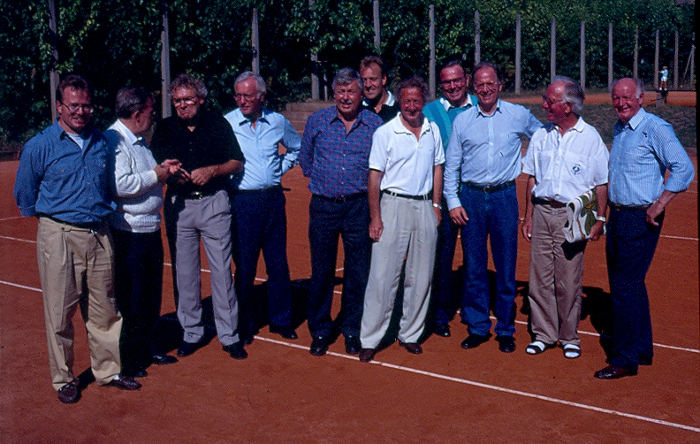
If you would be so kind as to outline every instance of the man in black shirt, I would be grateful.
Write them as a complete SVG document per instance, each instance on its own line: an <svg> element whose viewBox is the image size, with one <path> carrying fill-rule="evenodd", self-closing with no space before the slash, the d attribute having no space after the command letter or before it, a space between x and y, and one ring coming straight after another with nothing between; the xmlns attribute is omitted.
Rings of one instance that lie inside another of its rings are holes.
<svg viewBox="0 0 700 444"><path fill-rule="evenodd" d="M168 87L177 115L163 120L157 126L151 143L154 156L159 163L166 159L178 159L181 163L180 172L169 179L164 212L177 290L176 302L178 319L184 331L183 341L176 354L182 357L192 354L201 344L204 333L201 304L200 253L200 236L203 242L211 272L212 302L217 333L224 350L237 360L248 357L237 330L238 307L231 275L232 246L230 229L231 211L227 188L230 174L242 170L243 156L229 124L222 116L202 108L208 91L202 81L186 74L181 74Z"/></svg>
<svg viewBox="0 0 700 444"><path fill-rule="evenodd" d="M362 107L372 111L379 115L385 123L394 118L399 111L399 107L393 95L387 88L387 76L384 70L384 64L381 58L377 56L367 56L362 59L359 70L363 83L363 97Z"/></svg>

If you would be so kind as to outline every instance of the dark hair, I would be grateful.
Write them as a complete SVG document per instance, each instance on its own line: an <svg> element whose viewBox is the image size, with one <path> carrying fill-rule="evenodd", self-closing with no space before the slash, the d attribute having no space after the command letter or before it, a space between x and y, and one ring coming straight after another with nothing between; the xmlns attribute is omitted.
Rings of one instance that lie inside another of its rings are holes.
<svg viewBox="0 0 700 444"><path fill-rule="evenodd" d="M374 64L378 65L380 69L382 77L386 75L386 74L383 60L378 56L374 55L364 57L361 61L359 70L361 71L369 67L369 65Z"/></svg>
<svg viewBox="0 0 700 444"><path fill-rule="evenodd" d="M74 88L72 89L87 91L88 95L91 95L91 89L89 84L86 79L81 76L77 74L68 74L59 84L56 91L56 97L58 101L63 102L63 91L67 88Z"/></svg>
<svg viewBox="0 0 700 444"><path fill-rule="evenodd" d="M127 86L120 89L116 95L115 104L115 110L118 118L130 118L134 112L139 112L146 108L149 97L153 103L154 97L152 93L145 89L140 87L131 87Z"/></svg>
<svg viewBox="0 0 700 444"><path fill-rule="evenodd" d="M182 73L175 78L170 84L168 88L168 93L172 96L175 90L179 88L184 88L193 89L199 99L206 99L208 92L206 87L202 81L186 73Z"/></svg>
<svg viewBox="0 0 700 444"><path fill-rule="evenodd" d="M463 71L465 75L468 75L467 71L464 66L461 56L450 56L441 63L438 73L447 68L454 66L459 66Z"/></svg>
<svg viewBox="0 0 700 444"><path fill-rule="evenodd" d="M427 102L429 97L429 93L427 85L423 79L419 76L413 76L409 78L401 81L397 86L395 90L396 99L400 99L401 91L405 89L412 88L416 88L420 90L424 102Z"/></svg>
<svg viewBox="0 0 700 444"><path fill-rule="evenodd" d="M358 85L361 91L363 88L363 82L359 72L349 67L341 68L334 77L332 83L332 89L335 93L336 86L348 85L357 80Z"/></svg>
<svg viewBox="0 0 700 444"><path fill-rule="evenodd" d="M498 83L502 82L503 77L499 67L493 63L487 61L483 61L475 65L473 69L472 70L472 76L476 76L477 71L483 68L489 68L493 69L497 77Z"/></svg>

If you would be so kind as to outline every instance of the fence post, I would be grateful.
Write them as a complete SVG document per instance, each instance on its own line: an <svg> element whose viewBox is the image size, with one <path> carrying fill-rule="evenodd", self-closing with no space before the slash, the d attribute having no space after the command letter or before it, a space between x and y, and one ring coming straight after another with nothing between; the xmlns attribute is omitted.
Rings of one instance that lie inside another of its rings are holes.
<svg viewBox="0 0 700 444"><path fill-rule="evenodd" d="M436 98L436 58L435 35L434 6L432 3L429 7L429 44L430 48L429 59L429 90L432 98Z"/></svg>
<svg viewBox="0 0 700 444"><path fill-rule="evenodd" d="M521 16L519 13L516 17L516 37L515 60L515 94L520 94L521 90Z"/></svg>
<svg viewBox="0 0 700 444"><path fill-rule="evenodd" d="M635 27L634 42L633 64L633 78L636 79L638 78L638 27Z"/></svg>
<svg viewBox="0 0 700 444"><path fill-rule="evenodd" d="M49 18L50 38L52 50L52 57L49 74L50 86L50 106L53 123L57 117L56 102L56 91L59 81L58 74L56 68L58 61L58 56L57 43L58 39L57 28L57 20L56 9L54 0L48 0Z"/></svg>
<svg viewBox="0 0 700 444"><path fill-rule="evenodd" d="M373 0L373 12L374 34L374 47L378 54L380 53L380 25L379 4L379 0Z"/></svg>
<svg viewBox="0 0 700 444"><path fill-rule="evenodd" d="M659 86L659 51L660 35L660 31L656 29L655 38L655 46L654 69L654 78L653 85L655 90L658 90Z"/></svg>
<svg viewBox="0 0 700 444"><path fill-rule="evenodd" d="M162 3L163 7L161 39L161 86L162 90L161 95L162 117L166 118L171 116L171 110L170 101L168 95L168 87L170 83L169 41L168 16L169 2L165 1Z"/></svg>
<svg viewBox="0 0 700 444"><path fill-rule="evenodd" d="M316 72L318 65L318 57L316 53L312 51L310 58L312 63L311 82L311 96L312 100L319 100L320 96L319 85L319 81L318 76ZM314 0L308 0L309 9L313 8ZM314 38L315 41L315 35Z"/></svg>
<svg viewBox="0 0 700 444"><path fill-rule="evenodd" d="M474 46L475 44L474 53L474 65L480 63L480 26L479 11L475 9L474 18L475 33Z"/></svg>
<svg viewBox="0 0 700 444"><path fill-rule="evenodd" d="M580 26L580 84L581 88L585 91L586 77L585 54L585 21L581 21Z"/></svg>
<svg viewBox="0 0 700 444"><path fill-rule="evenodd" d="M550 32L550 83L556 75L556 19L552 17L551 21Z"/></svg>
<svg viewBox="0 0 700 444"><path fill-rule="evenodd" d="M613 24L609 22L608 37L608 90L610 91L612 90L613 76Z"/></svg>
<svg viewBox="0 0 700 444"><path fill-rule="evenodd" d="M260 71L260 55L259 50L258 15L258 9L253 7L252 14L251 33L252 61L252 71L258 75Z"/></svg>
<svg viewBox="0 0 700 444"><path fill-rule="evenodd" d="M674 54L673 77L673 89L678 89L679 79L678 67L679 63L679 34L678 30L675 31Z"/></svg>

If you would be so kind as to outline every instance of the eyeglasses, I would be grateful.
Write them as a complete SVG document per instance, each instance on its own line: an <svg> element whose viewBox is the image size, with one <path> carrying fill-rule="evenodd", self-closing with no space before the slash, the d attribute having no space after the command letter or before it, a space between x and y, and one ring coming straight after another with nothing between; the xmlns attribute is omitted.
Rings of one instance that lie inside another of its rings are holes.
<svg viewBox="0 0 700 444"><path fill-rule="evenodd" d="M544 95L542 95L542 98L543 102L547 104L547 106L551 106L557 103L563 103L563 100L553 100Z"/></svg>
<svg viewBox="0 0 700 444"><path fill-rule="evenodd" d="M500 82L488 82L484 83L474 84L474 89L477 91L483 91L488 90L488 91L497 89L497 88L500 84Z"/></svg>
<svg viewBox="0 0 700 444"><path fill-rule="evenodd" d="M179 105L179 104L183 103L187 105L191 105L195 104L196 98L194 97L187 97L183 98L173 98L172 101L175 106Z"/></svg>
<svg viewBox="0 0 700 444"><path fill-rule="evenodd" d="M68 104L61 102L61 104L69 109L70 113L75 113L79 110L81 110L85 113L90 113L94 110L94 106L90 104Z"/></svg>
<svg viewBox="0 0 700 444"><path fill-rule="evenodd" d="M234 99L238 101L246 100L247 101L251 101L255 99L260 96L257 94L240 94L236 93L238 94L234 94Z"/></svg>

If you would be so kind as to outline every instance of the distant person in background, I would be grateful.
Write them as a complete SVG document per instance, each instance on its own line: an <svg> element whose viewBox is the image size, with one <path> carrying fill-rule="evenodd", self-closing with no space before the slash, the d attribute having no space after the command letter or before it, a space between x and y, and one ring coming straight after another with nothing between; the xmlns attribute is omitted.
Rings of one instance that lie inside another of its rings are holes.
<svg viewBox="0 0 700 444"><path fill-rule="evenodd" d="M312 194L309 206L309 238L311 257L311 274L308 305L308 324L312 339L309 352L317 357L325 354L334 331L331 314L339 235L342 239L344 253L343 286L341 308L336 323L345 337L345 349L348 354L358 354L360 350L360 328L365 290L370 264L371 240L369 236L369 213L367 193L369 166L368 160L374 132L384 122L374 112L361 108L363 84L359 73L351 68L342 68L335 76L332 83L335 105L313 113L307 120L302 139L299 161L304 175L309 177L309 188Z"/></svg>
<svg viewBox="0 0 700 444"><path fill-rule="evenodd" d="M645 276L651 264L661 231L667 205L680 193L686 190L694 177L694 169L691 160L677 138L671 125L642 108L644 100L644 85L641 79L623 78L613 83L612 102L619 119L614 127L614 135L609 164L609 203L610 213L607 226L606 252L613 318L612 350L609 356L609 365L593 374L598 379L614 379L637 374L639 365L652 365L653 345L648 295L645 284Z"/></svg>
<svg viewBox="0 0 700 444"><path fill-rule="evenodd" d="M567 204L585 193L592 191L596 198L597 219L590 230L590 239L596 241L603 232L607 200L608 151L596 129L581 118L585 95L578 83L568 77L557 76L546 90L542 104L549 123L533 134L523 161L523 172L528 175L525 197L525 215L521 231L525 240L531 242L530 255L529 287L530 323L534 339L525 349L528 354L539 354L559 343L566 358L573 359L581 355L580 339L577 332L581 311L583 264L586 239L571 243L567 241L564 228L568 220Z"/></svg>
<svg viewBox="0 0 700 444"><path fill-rule="evenodd" d="M38 217L37 256L43 297L50 369L53 386L61 403L74 403L79 400L81 387L72 370L74 358L73 348L74 334L72 318L76 310L80 306L88 335L91 371L99 385L113 386L125 390L138 390L142 385L129 376L120 375L121 363L119 344L122 322L114 296L114 265L113 244L107 221L113 210L109 186L114 172L113 153L102 133L90 125L93 108L90 88L85 78L71 73L61 81L56 91L58 120L26 143L23 149L17 173L14 193L21 215Z"/></svg>
<svg viewBox="0 0 700 444"><path fill-rule="evenodd" d="M660 88L663 92L668 90L668 76L669 74L667 66L663 66L663 68L660 72L661 77L660 80Z"/></svg>
<svg viewBox="0 0 700 444"><path fill-rule="evenodd" d="M363 92L364 98L362 102L363 108L373 111L381 117L384 122L391 120L398 113L399 108L392 93L387 88L387 77L385 70L384 63L380 57L376 56L368 56L362 59L359 70L363 83Z"/></svg>
<svg viewBox="0 0 700 444"><path fill-rule="evenodd" d="M243 173L235 176L232 197L234 225L234 260L236 265L235 280L240 307L239 312L239 326L244 342L251 343L256 330L253 296L258 259L262 250L268 276L266 285L270 331L278 334L287 339L298 339L292 324L292 301L290 275L287 259L287 223L285 209L285 199L281 184L282 176L296 165L301 139L288 120L280 114L263 108L266 90L265 82L260 75L248 71L239 75L234 82L235 99L239 107L224 116L231 126L245 158ZM287 150L283 155L279 153L279 143Z"/></svg>
<svg viewBox="0 0 700 444"><path fill-rule="evenodd" d="M441 220L438 230L438 238L436 252L436 258L431 300L433 319L428 321L429 325L438 336L449 337L450 333L449 323L452 319L456 310L452 295L453 284L452 279L452 268L459 227L453 223L450 217L446 200L441 196ZM443 95L439 98L425 105L423 112L428 121L433 122L438 126L441 137L443 150L447 149L453 122L458 115L477 104L477 97L468 93L471 78L462 65L460 58L455 57L445 61L440 69L439 82Z"/></svg>
<svg viewBox="0 0 700 444"><path fill-rule="evenodd" d="M154 98L151 93L142 88L124 87L117 92L115 110L118 118L104 134L115 153L114 193L117 209L111 219L115 244L115 290L118 307L123 317L123 323L120 344L123 374L135 377L147 376L146 368L153 363L161 365L176 363L177 359L158 350L155 341L155 327L160 314L162 294L163 250L160 231L163 184L179 167L179 161L167 160L160 164L156 163L145 139L152 126Z"/></svg>

